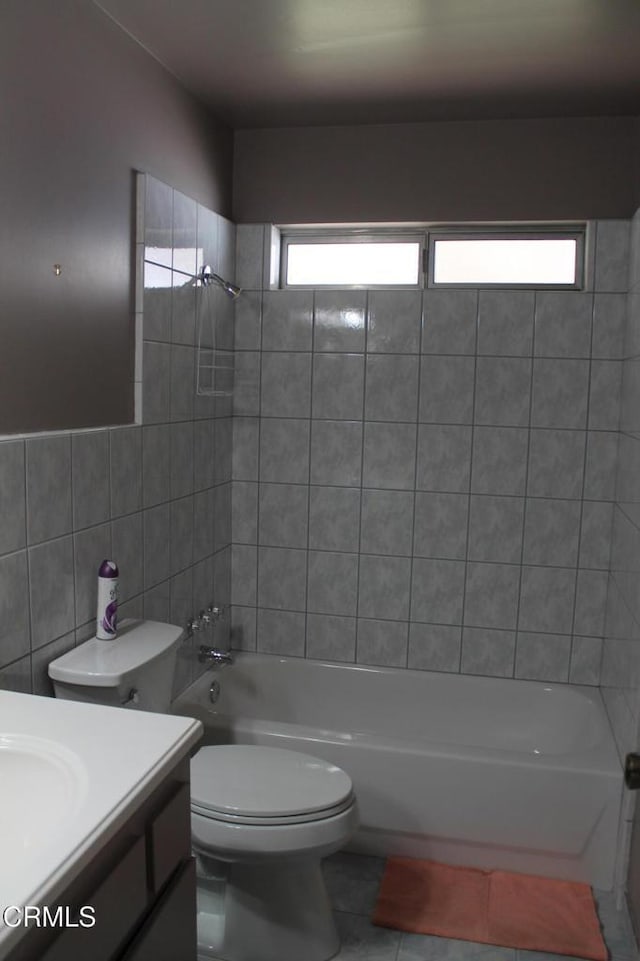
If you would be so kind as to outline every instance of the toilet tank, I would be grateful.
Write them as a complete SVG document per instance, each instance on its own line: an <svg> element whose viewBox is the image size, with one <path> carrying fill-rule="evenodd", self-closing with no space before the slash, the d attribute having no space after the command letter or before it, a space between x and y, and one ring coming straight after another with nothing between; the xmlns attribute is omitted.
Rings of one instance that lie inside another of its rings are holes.
<svg viewBox="0 0 640 961"><path fill-rule="evenodd" d="M145 620L125 619L119 626L116 638L109 640L92 638L50 663L48 669L56 697L104 705L123 706L132 709L164 713L169 711L177 651L185 632L181 627L165 623Z"/></svg>

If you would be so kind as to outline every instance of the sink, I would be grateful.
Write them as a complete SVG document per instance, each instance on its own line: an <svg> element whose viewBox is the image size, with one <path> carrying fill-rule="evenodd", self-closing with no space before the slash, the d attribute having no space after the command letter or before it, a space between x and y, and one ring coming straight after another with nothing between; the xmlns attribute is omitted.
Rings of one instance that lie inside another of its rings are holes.
<svg viewBox="0 0 640 961"><path fill-rule="evenodd" d="M31 735L0 733L0 848L4 861L16 863L29 860L55 839L60 828L73 818L86 794L87 780L84 765L75 753L56 741Z"/></svg>

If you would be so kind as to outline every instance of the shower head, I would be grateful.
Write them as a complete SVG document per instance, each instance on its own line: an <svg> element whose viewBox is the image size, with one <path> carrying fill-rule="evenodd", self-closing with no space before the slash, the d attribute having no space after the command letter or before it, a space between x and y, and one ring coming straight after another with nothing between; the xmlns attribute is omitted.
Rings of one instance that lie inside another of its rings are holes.
<svg viewBox="0 0 640 961"><path fill-rule="evenodd" d="M241 288L223 278L215 273L209 265L205 265L194 279L199 282L204 286L216 285L222 288L229 297L235 300L241 293Z"/></svg>

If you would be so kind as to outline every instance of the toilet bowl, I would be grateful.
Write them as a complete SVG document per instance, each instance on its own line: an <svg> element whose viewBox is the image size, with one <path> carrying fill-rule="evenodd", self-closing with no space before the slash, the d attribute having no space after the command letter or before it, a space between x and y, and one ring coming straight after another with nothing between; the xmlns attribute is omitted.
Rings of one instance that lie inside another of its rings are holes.
<svg viewBox="0 0 640 961"><path fill-rule="evenodd" d="M356 805L350 778L340 768L308 755L281 749L247 745L203 747L192 760L192 844L198 860L199 894L199 958L228 958L237 961L325 961L339 951L339 943L321 873L320 860L343 846L357 826Z"/></svg>
<svg viewBox="0 0 640 961"><path fill-rule="evenodd" d="M197 862L198 890L198 961L326 961L339 951L339 942L321 872L321 859L341 848L357 828L357 807L350 777L338 767L306 754L277 748L233 744L201 748L191 761L191 801L192 843ZM157 622L124 620L116 640L104 641L93 638L50 663L49 672L57 697L145 710L168 711L177 650L183 636L182 628Z"/></svg>

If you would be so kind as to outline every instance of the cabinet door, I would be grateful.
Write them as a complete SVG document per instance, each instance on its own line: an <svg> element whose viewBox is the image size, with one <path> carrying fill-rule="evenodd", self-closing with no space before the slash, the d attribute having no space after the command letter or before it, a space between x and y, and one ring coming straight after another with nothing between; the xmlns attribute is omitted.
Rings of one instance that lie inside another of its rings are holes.
<svg viewBox="0 0 640 961"><path fill-rule="evenodd" d="M87 896L84 903L95 908L95 926L90 928L73 928L64 930L45 954L40 957L41 961L110 961L135 928L139 919L144 913L148 902L145 851L145 838L137 840L122 859L93 893Z"/></svg>
<svg viewBox="0 0 640 961"><path fill-rule="evenodd" d="M166 890L144 927L121 961L196 961L197 949L196 914L196 885L195 860L190 858Z"/></svg>

